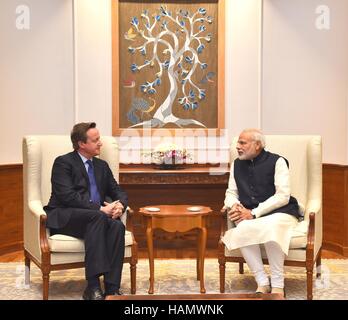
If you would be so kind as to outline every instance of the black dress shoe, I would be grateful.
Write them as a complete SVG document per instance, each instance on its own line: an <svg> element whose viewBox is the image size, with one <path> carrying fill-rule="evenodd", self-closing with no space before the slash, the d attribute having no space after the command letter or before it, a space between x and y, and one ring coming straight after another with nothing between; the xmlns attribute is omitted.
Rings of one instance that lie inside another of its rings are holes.
<svg viewBox="0 0 348 320"><path fill-rule="evenodd" d="M123 292L119 290L114 291L116 292L109 293L111 292L106 292L104 293L104 297L108 296L119 295L123 295Z"/></svg>
<svg viewBox="0 0 348 320"><path fill-rule="evenodd" d="M87 287L84 292L83 295L83 299L86 300L104 300L104 295L100 288L99 287L93 288L91 288Z"/></svg>

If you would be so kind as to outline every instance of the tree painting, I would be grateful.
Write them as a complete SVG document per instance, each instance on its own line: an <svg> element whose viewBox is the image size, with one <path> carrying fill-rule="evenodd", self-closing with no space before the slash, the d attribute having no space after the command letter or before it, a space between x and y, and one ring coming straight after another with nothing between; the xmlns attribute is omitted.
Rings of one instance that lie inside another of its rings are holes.
<svg viewBox="0 0 348 320"><path fill-rule="evenodd" d="M135 86L142 96L133 98L127 112L127 118L131 128L145 127L150 128L160 128L168 124L173 124L178 127L182 128L192 125L205 128L206 124L192 118L185 118L176 116L173 111L173 106L178 105L184 110L192 112L202 107L202 103L206 98L207 92L206 87L216 74L209 70L208 61L202 61L202 54L213 40L212 34L207 30L207 26L214 23L214 20L203 6L191 12L179 8L173 12L169 11L165 5L158 5L159 8L151 11L145 10L137 16L132 16L129 23L128 30L123 36L129 45L127 54L142 57L141 63L132 62L129 66L131 74L144 73L145 82L135 84L135 80L129 80L123 88L131 88ZM164 99L161 103L156 104L156 97L161 88L165 76L168 79ZM194 74L199 70L204 71L205 75L201 81L194 80Z"/></svg>

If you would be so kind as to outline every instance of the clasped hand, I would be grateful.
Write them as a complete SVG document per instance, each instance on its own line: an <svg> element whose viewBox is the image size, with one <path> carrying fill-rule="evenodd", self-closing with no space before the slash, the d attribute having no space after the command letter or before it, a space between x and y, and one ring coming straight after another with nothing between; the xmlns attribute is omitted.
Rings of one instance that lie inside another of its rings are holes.
<svg viewBox="0 0 348 320"><path fill-rule="evenodd" d="M244 220L248 220L253 219L253 217L250 210L244 207L242 204L237 203L233 205L231 209L227 212L228 214L229 219L237 224Z"/></svg>
<svg viewBox="0 0 348 320"><path fill-rule="evenodd" d="M113 219L116 219L120 217L123 213L124 208L122 204L118 199L117 201L111 202L113 203L104 202L104 206L102 206L100 210L104 212L105 214Z"/></svg>

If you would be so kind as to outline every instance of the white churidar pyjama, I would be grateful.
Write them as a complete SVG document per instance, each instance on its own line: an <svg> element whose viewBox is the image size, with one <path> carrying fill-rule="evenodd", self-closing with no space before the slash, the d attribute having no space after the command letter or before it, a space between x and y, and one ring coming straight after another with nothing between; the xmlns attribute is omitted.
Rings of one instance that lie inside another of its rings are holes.
<svg viewBox="0 0 348 320"><path fill-rule="evenodd" d="M264 245L269 262L271 273L271 286L274 288L284 288L284 262L285 254L277 243L273 242L268 242L263 244ZM270 284L267 274L266 274L262 260L260 245L251 245L244 247L240 248L243 256L249 268L254 275L256 281L259 286L265 286Z"/></svg>

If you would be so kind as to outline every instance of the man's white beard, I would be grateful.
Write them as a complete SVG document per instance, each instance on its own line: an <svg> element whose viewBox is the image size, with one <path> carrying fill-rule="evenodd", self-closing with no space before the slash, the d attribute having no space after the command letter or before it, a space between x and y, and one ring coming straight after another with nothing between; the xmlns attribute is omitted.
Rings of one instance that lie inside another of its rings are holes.
<svg viewBox="0 0 348 320"><path fill-rule="evenodd" d="M245 153L243 154L239 156L238 155L239 160L250 160L253 158L249 155L251 154Z"/></svg>

